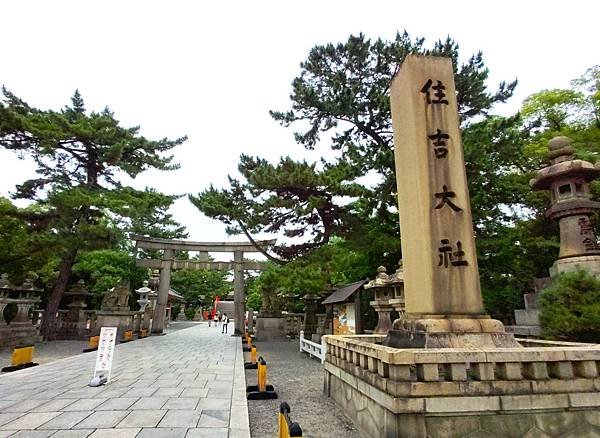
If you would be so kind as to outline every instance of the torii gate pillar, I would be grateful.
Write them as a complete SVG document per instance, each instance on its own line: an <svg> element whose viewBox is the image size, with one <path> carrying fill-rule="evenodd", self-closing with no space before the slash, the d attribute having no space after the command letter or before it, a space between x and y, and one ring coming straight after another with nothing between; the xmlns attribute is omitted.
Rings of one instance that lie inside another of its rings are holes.
<svg viewBox="0 0 600 438"><path fill-rule="evenodd" d="M174 249L165 249L160 261L161 263L158 295L153 317L153 320L151 332L153 334L162 334L164 329L164 322L167 302L168 300L168 294L170 287L171 269L174 258Z"/></svg>
<svg viewBox="0 0 600 438"><path fill-rule="evenodd" d="M234 297L235 309L234 320L235 328L234 333L240 335L244 333L245 329L245 299L244 280L243 257L243 251L234 251Z"/></svg>

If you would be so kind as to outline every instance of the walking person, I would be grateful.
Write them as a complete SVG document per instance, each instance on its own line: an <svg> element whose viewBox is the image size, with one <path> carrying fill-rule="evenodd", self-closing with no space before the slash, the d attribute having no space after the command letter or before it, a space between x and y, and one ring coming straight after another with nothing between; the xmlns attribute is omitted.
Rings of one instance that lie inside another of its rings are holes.
<svg viewBox="0 0 600 438"><path fill-rule="evenodd" d="M228 327L229 319L226 313L224 313L222 319L222 325L223 323L222 329L222 333L228 333Z"/></svg>
<svg viewBox="0 0 600 438"><path fill-rule="evenodd" d="M217 327L218 325L218 321L219 319L216 311L213 316L214 326Z"/></svg>

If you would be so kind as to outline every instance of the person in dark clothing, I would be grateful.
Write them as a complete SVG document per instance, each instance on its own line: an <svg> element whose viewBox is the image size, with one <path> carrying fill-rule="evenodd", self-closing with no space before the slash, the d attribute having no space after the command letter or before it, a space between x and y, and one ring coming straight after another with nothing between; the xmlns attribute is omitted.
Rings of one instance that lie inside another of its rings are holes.
<svg viewBox="0 0 600 438"><path fill-rule="evenodd" d="M226 313L225 312L222 316L222 333L228 333L228 327L229 319Z"/></svg>

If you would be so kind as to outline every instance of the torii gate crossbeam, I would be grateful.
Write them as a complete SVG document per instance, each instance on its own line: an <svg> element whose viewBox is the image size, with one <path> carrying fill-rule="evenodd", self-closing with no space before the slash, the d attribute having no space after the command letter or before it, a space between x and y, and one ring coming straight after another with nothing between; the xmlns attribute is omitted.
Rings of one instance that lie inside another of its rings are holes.
<svg viewBox="0 0 600 438"><path fill-rule="evenodd" d="M165 311L170 285L171 270L184 268L193 269L212 269L233 270L234 276L235 334L242 334L244 330L245 309L244 270L264 270L268 264L259 262L243 262L243 252L260 252L251 242L200 242L165 239L136 235L131 239L136 241L136 248L156 250L163 250L162 259L143 259L135 261L137 266L160 269L159 289L156 306L153 318L152 334L163 334ZM175 250L186 251L197 251L207 256L208 252L233 252L234 258L233 262L221 262L182 260L175 260L174 255ZM276 240L267 240L257 241L254 243L262 249L274 244Z"/></svg>

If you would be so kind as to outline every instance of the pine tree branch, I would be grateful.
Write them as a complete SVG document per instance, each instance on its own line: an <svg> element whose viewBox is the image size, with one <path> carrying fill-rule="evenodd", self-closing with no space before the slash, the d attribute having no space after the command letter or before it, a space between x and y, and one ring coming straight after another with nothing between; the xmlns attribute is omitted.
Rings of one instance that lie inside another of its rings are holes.
<svg viewBox="0 0 600 438"><path fill-rule="evenodd" d="M238 225L243 232L249 240L252 245L261 253L271 261L272 261L282 266L290 262L275 257L270 254L260 246L257 243L250 234L247 229L241 221L237 220Z"/></svg>

